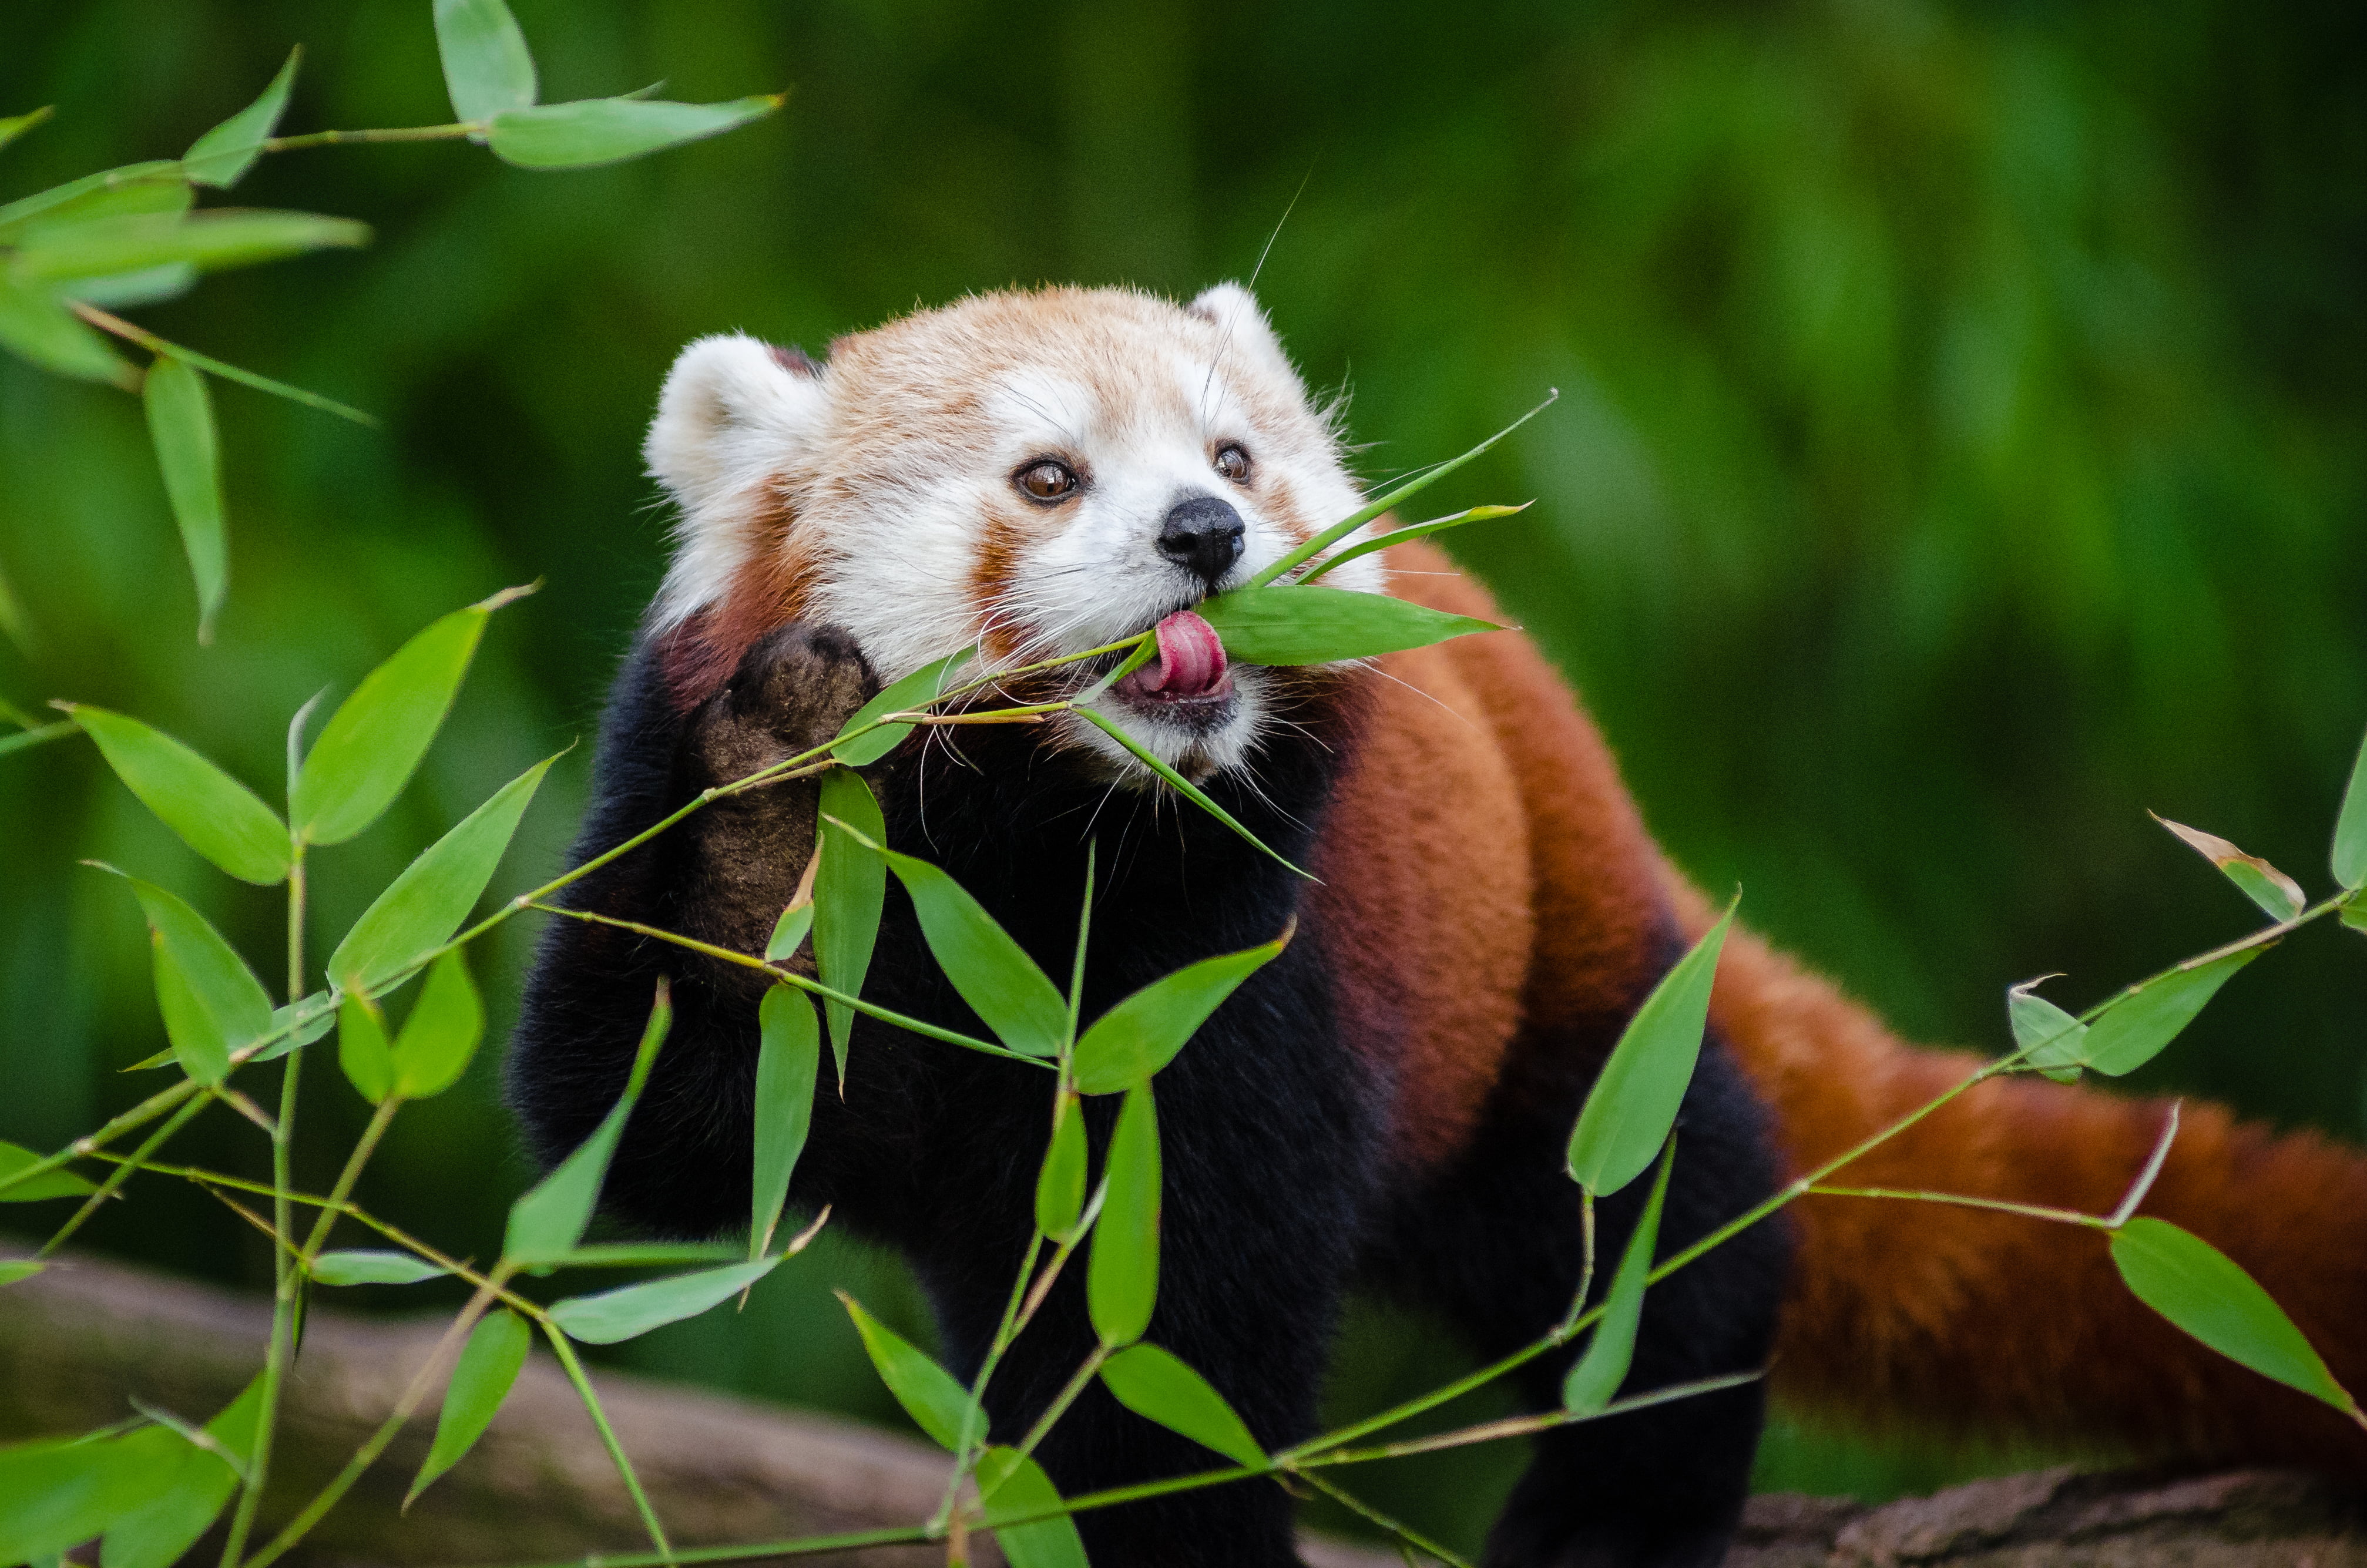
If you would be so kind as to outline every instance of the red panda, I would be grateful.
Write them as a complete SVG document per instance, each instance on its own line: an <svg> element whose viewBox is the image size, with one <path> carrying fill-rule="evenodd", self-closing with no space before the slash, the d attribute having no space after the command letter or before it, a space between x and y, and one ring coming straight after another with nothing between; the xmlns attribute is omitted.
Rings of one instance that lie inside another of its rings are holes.
<svg viewBox="0 0 2367 1568"><path fill-rule="evenodd" d="M1206 1374L1269 1446L1305 1437L1341 1293L1353 1278L1437 1306L1488 1356L1528 1343L1567 1310L1581 1266L1578 1194L1561 1170L1563 1142L1593 1076L1636 1006L1711 916L1651 841L1602 740L1544 656L1515 631L1476 636L1346 668L1231 666L1192 610L1360 505L1336 438L1247 291L1227 284L1182 307L1128 290L982 295L838 341L824 363L734 336L695 343L668 380L647 453L683 513L680 549L613 696L582 854L606 850L708 787L824 740L879 686L971 642L1002 668L1162 627L1160 661L1102 695L1100 710L1319 879L1303 882L1186 807L1097 729L1079 722L923 733L868 771L895 845L945 864L1047 968L1064 972L1088 842L1101 854L1086 1015L1185 961L1268 939L1297 917L1299 939L1217 1012L1157 1082L1166 1169L1161 1295L1150 1335ZM2125 1293L2092 1233L1961 1209L1810 1197L1652 1289L1629 1389L1766 1366L1779 1392L1880 1419L2099 1440L2143 1452L2367 1468L2367 1440L2333 1413L2187 1340ZM513 1050L510 1092L537 1153L555 1159L615 1102L657 971L675 976L676 1028L618 1152L606 1201L618 1217L658 1232L707 1234L745 1210L759 976L598 925L560 920L545 937ZM844 1088L821 1091L793 1197L904 1249L930 1295L956 1372L977 1366L1025 1244L1045 1124L1039 1075L861 1021ZM1685 1104L1661 1250L1685 1244L1956 1080L1968 1061L1907 1048L1829 984L1738 931L1718 971L1710 1040ZM1765 1396L1752 1384L1543 1437L1488 1550L1501 1564L1715 1563L1738 1515ZM2367 1159L2309 1136L2281 1137L2194 1108L2145 1210L2197 1230L2260 1278L2351 1386L2367 1385L2367 1260L2336 1244L2367 1210ZM1852 1168L1846 1179L2109 1210L2146 1158L2164 1107L2020 1079L1985 1085ZM793 784L721 801L572 889L582 906L759 953L812 845L811 786ZM1290 1563L1286 1498L1262 1483L1181 1494L1082 1517L1096 1562ZM1040 1457L1069 1494L1206 1467L1208 1455L1093 1392L1056 1428ZM1092 1343L1080 1294L1066 1278L991 1385L993 1430L1024 1431ZM974 1028L893 890L866 996L931 1021ZM1487 595L1426 544L1348 563L1326 582L1493 619ZM1607 1200L1599 1245L1614 1257L1641 1194ZM1527 1369L1523 1396L1549 1406L1568 1353ZM1062 696L1102 670L1090 664L1036 682Z"/></svg>

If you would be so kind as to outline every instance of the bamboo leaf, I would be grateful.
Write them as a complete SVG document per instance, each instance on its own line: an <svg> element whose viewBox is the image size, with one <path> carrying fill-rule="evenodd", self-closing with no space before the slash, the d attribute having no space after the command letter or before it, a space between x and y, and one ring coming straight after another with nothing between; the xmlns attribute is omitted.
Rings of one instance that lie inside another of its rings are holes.
<svg viewBox="0 0 2367 1568"><path fill-rule="evenodd" d="M1504 629L1495 623L1439 611L1383 595L1317 586L1279 585L1239 589L1205 600L1198 612L1218 634L1229 657L1245 664L1283 666L1333 663L1425 646L1467 634Z"/></svg>
<svg viewBox="0 0 2367 1568"><path fill-rule="evenodd" d="M1057 1121L1039 1172L1035 1200L1036 1224L1047 1235L1065 1242L1073 1234L1081 1220L1088 1179L1088 1146L1080 1103L1072 1094L1060 1097L1056 1109Z"/></svg>
<svg viewBox="0 0 2367 1568"><path fill-rule="evenodd" d="M0 148L6 147L20 137L51 119L53 113L53 106L45 106L28 112L0 119Z"/></svg>
<svg viewBox="0 0 2367 1568"><path fill-rule="evenodd" d="M719 134L778 110L784 97L764 94L711 105L617 97L508 109L492 117L487 137L494 154L515 166L537 169L586 168L617 163Z"/></svg>
<svg viewBox="0 0 2367 1568"><path fill-rule="evenodd" d="M2122 993L2090 1024L2085 1048L2086 1064L2107 1075L2120 1076L2144 1064L2169 1044L2235 973L2256 958L2262 949L2255 948L2236 952L2192 969L2180 969Z"/></svg>
<svg viewBox="0 0 2367 1568"><path fill-rule="evenodd" d="M0 243L16 244L40 229L80 222L91 218L142 213L183 213L190 208L194 196L179 161L153 160L104 170L17 199L0 207Z"/></svg>
<svg viewBox="0 0 2367 1568"><path fill-rule="evenodd" d="M1101 1377L1113 1394L1129 1409L1243 1465L1263 1465L1267 1457L1240 1418L1220 1393L1193 1368L1166 1349L1148 1342L1138 1342L1112 1356L1101 1368Z"/></svg>
<svg viewBox="0 0 2367 1568"><path fill-rule="evenodd" d="M227 580L225 518L217 431L209 392L202 373L174 356L161 355L152 363L142 382L142 397L154 451L197 587L199 608L198 642L210 642L214 620L225 596Z"/></svg>
<svg viewBox="0 0 2367 1568"><path fill-rule="evenodd" d="M1669 1137L1651 1191L1626 1244L1585 1351L1573 1364L1563 1383L1564 1408L1580 1416L1598 1414L1611 1403L1630 1369L1647 1287L1675 1153L1675 1137Z"/></svg>
<svg viewBox="0 0 2367 1568"><path fill-rule="evenodd" d="M407 866L358 918L331 956L326 971L347 990L377 991L421 955L446 943L459 927L489 883L554 757L545 759L509 782Z"/></svg>
<svg viewBox="0 0 2367 1568"><path fill-rule="evenodd" d="M55 1558L138 1512L150 1501L154 1479L191 1450L185 1439L163 1426L151 1426L112 1439L38 1441L0 1449L0 1561L25 1562Z"/></svg>
<svg viewBox="0 0 2367 1568"><path fill-rule="evenodd" d="M1647 1168L1670 1134L1694 1069L1704 1031L1716 966L1739 896L1725 914L1656 985L1625 1029L1587 1098L1569 1143L1568 1165L1571 1176L1598 1198L1618 1190Z"/></svg>
<svg viewBox="0 0 2367 1568"><path fill-rule="evenodd" d="M1347 562L1381 551L1474 522L1513 516L1526 510L1532 502L1516 506L1482 505L1456 514L1398 528L1363 540L1317 563L1294 580L1299 585L1308 585Z"/></svg>
<svg viewBox="0 0 2367 1568"><path fill-rule="evenodd" d="M1073 1079L1077 1088L1086 1094L1116 1093L1150 1079L1173 1058L1209 1015L1254 972L1280 955L1295 935L1296 917L1277 938L1261 946L1201 960L1160 979L1121 1000L1087 1029L1075 1046Z"/></svg>
<svg viewBox="0 0 2367 1568"><path fill-rule="evenodd" d="M1088 1561L1074 1519L1063 1513L1021 1525L996 1526L997 1518L1018 1518L1060 1509L1063 1501L1053 1483L1036 1461L1011 1448L990 1448L978 1463L977 1477L981 1499L993 1499L986 1520L1010 1568L1088 1568Z"/></svg>
<svg viewBox="0 0 2367 1568"><path fill-rule="evenodd" d="M144 805L195 850L234 878L262 886L284 881L291 860L287 825L250 790L188 745L133 718L85 705L71 705L65 709L91 737L116 775Z"/></svg>
<svg viewBox="0 0 2367 1568"><path fill-rule="evenodd" d="M322 1253L314 1259L310 1271L316 1282L332 1287L411 1284L447 1275L451 1271L406 1252L380 1250L345 1250Z"/></svg>
<svg viewBox="0 0 2367 1568"><path fill-rule="evenodd" d="M513 589L439 619L415 635L364 679L331 717L302 765L291 793L290 811L297 830L311 844L336 844L353 837L378 818L409 780L447 713L492 611L529 589Z"/></svg>
<svg viewBox="0 0 2367 1568"><path fill-rule="evenodd" d="M915 1346L873 1317L844 1290L835 1292L849 1313L875 1369L889 1390L924 1433L950 1451L960 1446L965 1417L968 1407L968 1392L957 1379Z"/></svg>
<svg viewBox="0 0 2367 1568"><path fill-rule="evenodd" d="M809 1135L819 1070L820 1031L811 1002L793 986L776 985L767 993L759 1007L760 1046L755 1089L750 1256L759 1256L767 1247L784 1209L794 1172Z"/></svg>
<svg viewBox="0 0 2367 1568"><path fill-rule="evenodd" d="M349 996L339 1008L339 1065L356 1090L372 1105L381 1104L393 1090L395 1077L391 1048L380 1016L373 1004L362 996Z"/></svg>
<svg viewBox="0 0 2367 1568"><path fill-rule="evenodd" d="M818 840L822 850L814 887L813 946L821 983L849 996L859 996L870 962L884 903L886 865L866 852L837 822L881 844L887 836L883 816L866 783L849 767L833 767L822 774L820 790ZM825 1012L842 1095L845 1086L854 1009L844 1003L825 1003Z"/></svg>
<svg viewBox="0 0 2367 1568"><path fill-rule="evenodd" d="M85 1196L96 1189L94 1184L62 1167L0 1189L0 1202L27 1202L65 1197ZM42 1157L14 1143L0 1142L0 1180L39 1163Z"/></svg>
<svg viewBox="0 0 2367 1568"><path fill-rule="evenodd" d="M110 348L104 338L72 314L52 292L17 283L0 269L0 347L32 364L66 376L119 385L132 384L133 369Z"/></svg>
<svg viewBox="0 0 2367 1568"><path fill-rule="evenodd" d="M783 1261L776 1256L624 1287L594 1295L563 1300L549 1309L551 1321L572 1338L590 1345L619 1343L706 1312L761 1279Z"/></svg>
<svg viewBox="0 0 2367 1568"><path fill-rule="evenodd" d="M2338 816L2331 858L2332 871L2339 885L2349 890L2367 887L2367 740L2363 740Z"/></svg>
<svg viewBox="0 0 2367 1568"><path fill-rule="evenodd" d="M457 1362L443 1400L430 1451L404 1499L404 1508L470 1451L503 1405L527 1358L532 1334L524 1319L504 1308L488 1313L474 1328Z"/></svg>
<svg viewBox="0 0 2367 1568"><path fill-rule="evenodd" d="M974 646L925 665L879 692L854 714L841 729L841 735L848 734L888 714L925 709L948 689L959 684L958 676L977 653ZM833 746L832 756L849 767L863 767L889 754L914 727L907 723L887 725Z"/></svg>
<svg viewBox="0 0 2367 1568"><path fill-rule="evenodd" d="M522 33L504 0L435 0L433 14L441 67L456 118L463 121L485 121L504 111L533 106L538 95L537 70Z"/></svg>
<svg viewBox="0 0 2367 1568"><path fill-rule="evenodd" d="M2156 821L2214 864L2240 891L2274 921L2284 922L2299 915L2307 903L2305 893L2293 880L2259 857L2248 855L2228 840L2155 814Z"/></svg>
<svg viewBox="0 0 2367 1568"><path fill-rule="evenodd" d="M208 1085L219 1084L227 1074L230 1055L269 1031L273 1012L266 994L247 965L210 925L183 900L157 885L127 877L151 926L158 1001L177 1060L193 1079Z"/></svg>
<svg viewBox="0 0 2367 1568"><path fill-rule="evenodd" d="M38 284L117 275L169 264L187 264L203 272L248 266L324 248L363 246L370 237L368 226L351 220L303 212L249 210L219 210L193 213L140 212L42 224L25 233L9 271L20 283Z"/></svg>
<svg viewBox="0 0 2367 1568"><path fill-rule="evenodd" d="M1253 846L1296 874L1312 881L1318 880L1266 846L1228 812L1173 768L1124 732L1121 727L1092 708L1081 707L1073 710L1105 733L1172 788Z"/></svg>
<svg viewBox="0 0 2367 1568"><path fill-rule="evenodd" d="M503 1251L506 1259L527 1267L556 1262L576 1246L592 1217L608 1165L626 1122L643 1088L672 1020L669 989L661 979L652 1010L624 1087L615 1106L590 1136L531 1189L514 1202L509 1214Z"/></svg>
<svg viewBox="0 0 2367 1568"><path fill-rule="evenodd" d="M460 950L446 952L430 970L425 984L392 1047L393 1092L406 1099L429 1098L448 1089L463 1074L483 1036L485 1020L481 1001Z"/></svg>
<svg viewBox="0 0 2367 1568"><path fill-rule="evenodd" d="M2264 1289L2230 1258L2195 1235L2156 1217L2133 1218L2111 1234L2111 1255L2125 1283L2138 1298L2185 1333L2240 1364L2352 1415L2359 1411L2353 1397L2338 1383L2315 1348Z"/></svg>
<svg viewBox="0 0 2367 1568"><path fill-rule="evenodd" d="M2025 1051L2024 1060L2057 1082L2077 1082L2087 1053L2088 1027L2052 1002L2033 994L2040 980L2033 980L2008 989L2009 1021L2018 1048Z"/></svg>
<svg viewBox="0 0 2367 1568"><path fill-rule="evenodd" d="M892 851L845 823L832 823L844 839L883 860L906 888L931 952L962 997L1006 1046L1025 1054L1047 1058L1058 1056L1068 1034L1067 1002L1044 971L970 894L943 869L924 860Z"/></svg>
<svg viewBox="0 0 2367 1568"><path fill-rule="evenodd" d="M301 57L301 45L292 50L287 61L256 100L197 140L183 156L182 166L189 181L227 189L242 179L260 155L262 143L272 136L284 111Z"/></svg>
<svg viewBox="0 0 2367 1568"><path fill-rule="evenodd" d="M101 1549L101 1568L169 1568L183 1558L217 1517L235 1489L240 1477L219 1453L185 1442L176 1459L168 1461L151 1476L147 1502L109 1525ZM205 1434L243 1463L251 1459L261 1406L262 1380L259 1374L232 1403L205 1426Z"/></svg>
<svg viewBox="0 0 2367 1568"><path fill-rule="evenodd" d="M1090 1244L1087 1292L1090 1318L1104 1346L1121 1346L1139 1339L1150 1323L1157 1296L1161 1178L1161 1149L1150 1083L1144 1081L1129 1090L1119 1114L1105 1162L1106 1197Z"/></svg>

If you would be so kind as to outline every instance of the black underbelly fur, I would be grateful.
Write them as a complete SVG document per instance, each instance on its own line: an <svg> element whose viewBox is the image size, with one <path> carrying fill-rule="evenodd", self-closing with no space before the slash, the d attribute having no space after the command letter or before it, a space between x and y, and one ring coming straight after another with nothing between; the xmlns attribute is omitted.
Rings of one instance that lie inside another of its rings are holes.
<svg viewBox="0 0 2367 1568"><path fill-rule="evenodd" d="M1356 1273L1442 1309L1490 1357L1533 1339L1567 1309L1580 1263L1577 1190L1560 1172L1561 1145L1609 1039L1558 1040L1527 1058L1569 1064L1509 1079L1463 1156L1415 1181L1397 1175L1387 1152L1389 1043L1342 1040L1321 927L1291 874L1189 805L1105 787L1024 727L962 729L957 756L940 739L870 769L894 846L942 864L1055 977L1070 972L1089 838L1100 857L1084 1017L1186 962L1269 940L1296 915L1298 937L1216 1013L1155 1084L1165 1168L1161 1296L1149 1335L1201 1369L1270 1447L1308 1437L1342 1291ZM510 1091L534 1153L548 1164L583 1140L615 1101L660 972L672 976L677 1021L611 1166L605 1211L649 1233L704 1236L745 1222L760 977L617 929L559 919L545 936L510 1057ZM1032 1228L1032 1190L1048 1130L1049 1075L857 1019L844 1097L824 1083L791 1199L904 1252L930 1294L955 1372L968 1376L992 1333ZM1761 1408L1755 1385L1548 1436L1490 1542L1491 1563L1706 1563L1717 1561L1738 1508ZM743 757L749 714L861 664L844 641L796 629L751 652L731 687L687 719L674 712L646 642L621 673L603 729L596 796L575 851L583 859L636 833L715 778L718 753ZM708 810L570 891L579 906L746 947L796 883L812 797L787 787ZM1763 1363L1785 1250L1779 1229L1765 1226L1653 1290L1630 1392ZM1257 1481L1095 1513L1079 1520L1098 1563L1290 1563L1289 1500L1274 1483ZM1761 1114L1723 1051L1712 1044L1687 1101L1663 1253L1739 1212L1773 1185ZM1208 790L1267 844L1304 864L1354 724L1338 704L1260 755L1254 789L1220 778ZM1122 1409L1095 1387L1066 1416L1039 1454L1065 1494L1210 1468L1217 1457ZM998 1439L1020 1434L1090 1347L1079 1268L1072 1267L997 1373L988 1403ZM985 1032L934 968L893 878L866 998L950 1028ZM1637 1208L1641 1183L1604 1204L1598 1245L1605 1277ZM1534 1362L1521 1388L1542 1409L1556 1400L1568 1352ZM1116 1106L1107 1099L1087 1105L1097 1150Z"/></svg>

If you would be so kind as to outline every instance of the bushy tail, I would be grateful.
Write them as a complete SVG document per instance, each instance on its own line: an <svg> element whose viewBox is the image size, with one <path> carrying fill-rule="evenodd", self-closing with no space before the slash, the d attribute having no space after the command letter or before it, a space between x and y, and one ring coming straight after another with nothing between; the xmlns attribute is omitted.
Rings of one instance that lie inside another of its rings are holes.
<svg viewBox="0 0 2367 1568"><path fill-rule="evenodd" d="M2127 1292L2098 1231L1958 1207L1885 1199L1809 1196L1793 1205L1800 1248L1774 1373L1778 1391L1807 1406L1941 1430L2008 1431L2220 1460L2280 1461L2367 1474L2367 1433L2326 1405L2240 1367L2177 1331ZM2190 1100L2168 1163L2140 1210L2187 1228L2228 1254L2270 1290L2351 1391L2367 1391L2367 1154L2309 1133L2282 1135ZM1971 1056L1911 1049L1890 1035L1871 1013L1753 937L1737 931L1725 947L1712 1015L1777 1119L1779 1141L1795 1176L1815 1167L1959 1082L1978 1064ZM2102 1213L2113 1211L2161 1133L2170 1104L2018 1077L1987 1083L1829 1178L1834 1185L1913 1188ZM1697 934L1713 915L1691 889L1681 892L1687 925Z"/></svg>

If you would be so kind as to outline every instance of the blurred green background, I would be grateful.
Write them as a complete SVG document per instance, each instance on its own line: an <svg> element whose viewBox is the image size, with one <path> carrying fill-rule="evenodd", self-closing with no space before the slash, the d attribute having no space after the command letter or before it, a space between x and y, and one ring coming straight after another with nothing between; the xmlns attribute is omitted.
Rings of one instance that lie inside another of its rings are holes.
<svg viewBox="0 0 2367 1568"><path fill-rule="evenodd" d="M498 619L445 741L388 820L316 862L316 953L418 847L533 759L590 734L603 687L660 570L665 520L636 453L662 373L688 336L734 327L811 347L913 306L1014 282L1127 282L1177 294L1248 270L1302 182L1257 288L1313 384L1353 391L1351 426L1375 475L1458 450L1557 384L1562 403L1439 501L1540 500L1458 547L1583 687L1663 843L1707 886L1744 886L1748 916L1925 1039L1997 1047L2006 983L2051 970L2072 1004L2245 927L2244 901L2145 817L2146 808L2225 834L2322 890L2327 831L2366 714L2367 12L2353 5L1492 4L1185 7L1148 0L1047 6L515 0L551 99L619 92L660 77L682 99L792 88L786 113L719 140L605 172L532 176L456 143L311 151L266 160L238 199L366 218L377 245L227 276L141 318L171 338L378 412L379 433L223 386L233 586L217 642L196 646L194 600L134 400L0 362L0 561L26 635L0 653L0 694L25 705L64 695L142 714L276 793L287 714L323 686L339 691L430 617L515 581L547 586ZM98 0L13 10L0 28L0 115L55 102L57 120L0 155L0 198L183 146L258 91L292 41L308 49L287 131L447 120L425 0ZM76 859L97 856L182 889L258 956L279 950L277 895L229 884L170 838L77 742L0 760L0 1135L52 1147L143 1091L118 1071L162 1046L133 903ZM2325 929L2249 971L2142 1085L2215 1095L2280 1122L2361 1134L2362 950ZM892 1261L829 1242L750 1308L661 1333L617 1358L636 1367L892 1420L825 1288L839 1282L911 1327L920 1307ZM488 1051L461 1091L406 1112L362 1187L365 1202L451 1246L488 1256L522 1173ZM1767 1445L1764 1484L1881 1495L2028 1454L1824 1431L1787 1415ZM93 1244L217 1280L267 1279L260 1238L195 1194L157 1182L92 1227ZM1360 1305L1336 1382L1342 1410L1430 1384L1459 1363L1432 1324ZM1519 1457L1490 1449L1367 1480L1377 1502L1470 1542ZM572 831L589 757L581 746L556 769L494 891L549 875ZM330 1071L307 1103L320 1185L363 1108ZM190 1157L263 1174L262 1142L226 1115L182 1139ZM520 922L481 953L480 972L505 1018L530 934Z"/></svg>

